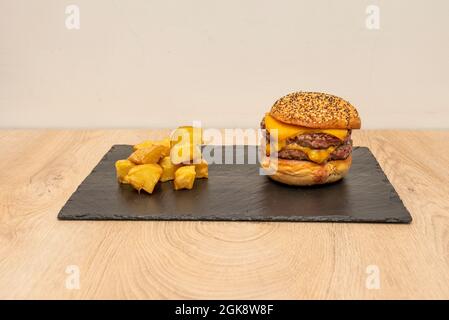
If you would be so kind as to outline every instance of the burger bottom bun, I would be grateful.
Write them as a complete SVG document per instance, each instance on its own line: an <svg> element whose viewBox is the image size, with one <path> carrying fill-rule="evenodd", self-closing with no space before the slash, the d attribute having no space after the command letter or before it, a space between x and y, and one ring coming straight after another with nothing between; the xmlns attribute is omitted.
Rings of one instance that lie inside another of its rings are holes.
<svg viewBox="0 0 449 320"><path fill-rule="evenodd" d="M275 171L274 173L267 176L272 179L281 183L298 186L306 186L330 183L340 180L346 175L350 168L352 161L352 154L346 160L335 160L320 164L308 161L288 160L279 158L277 162L277 171L275 166L275 162L269 160L269 158L261 164L263 169L267 170L268 169Z"/></svg>

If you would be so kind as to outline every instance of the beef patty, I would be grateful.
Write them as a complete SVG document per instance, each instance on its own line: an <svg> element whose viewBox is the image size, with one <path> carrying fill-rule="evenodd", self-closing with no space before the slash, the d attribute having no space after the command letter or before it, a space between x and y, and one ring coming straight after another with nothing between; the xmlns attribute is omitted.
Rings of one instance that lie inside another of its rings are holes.
<svg viewBox="0 0 449 320"><path fill-rule="evenodd" d="M314 149L326 149L332 146L338 146L345 143L350 139L350 135L348 135L343 142L336 137L325 133L310 133L306 134L298 135L287 140L287 144L291 144L294 143L304 147L308 147Z"/></svg>
<svg viewBox="0 0 449 320"><path fill-rule="evenodd" d="M348 143L338 146L329 156L328 160L343 160L347 158L352 152L352 141L348 141ZM300 150L294 149L287 149L283 148L283 149L279 151L278 156L279 158L293 160L309 160L307 154Z"/></svg>
<svg viewBox="0 0 449 320"><path fill-rule="evenodd" d="M287 145L294 144L314 149L326 149L330 147L337 147L330 155L328 160L344 160L351 154L352 150L351 130L349 130L348 135L343 142L336 137L325 133L315 133L301 134L287 139ZM309 160L307 154L300 150L283 148L278 154L279 158L294 160ZM263 118L260 128L265 129L265 122ZM266 132L267 145L269 142L269 132Z"/></svg>

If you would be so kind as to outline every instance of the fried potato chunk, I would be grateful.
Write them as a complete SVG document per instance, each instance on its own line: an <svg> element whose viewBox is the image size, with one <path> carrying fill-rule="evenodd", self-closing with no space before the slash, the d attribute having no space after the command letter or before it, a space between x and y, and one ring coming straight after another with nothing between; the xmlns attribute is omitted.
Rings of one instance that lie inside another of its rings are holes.
<svg viewBox="0 0 449 320"><path fill-rule="evenodd" d="M162 167L163 171L160 180L162 182L164 182L172 180L175 178L175 171L181 166L173 164L169 156L166 156L160 160L159 165Z"/></svg>
<svg viewBox="0 0 449 320"><path fill-rule="evenodd" d="M189 165L191 166L183 166L177 169L175 173L174 185L174 189L176 190L185 189L192 189L193 187L194 182L196 174L194 165Z"/></svg>
<svg viewBox="0 0 449 320"><path fill-rule="evenodd" d="M128 181L134 188L140 192L142 189L147 192L151 194L153 191L162 174L162 168L157 164L146 164L142 165L138 165L132 168L128 173L126 177L126 181Z"/></svg>
<svg viewBox="0 0 449 320"><path fill-rule="evenodd" d="M201 159L201 162L197 164L195 164L196 178L208 178L208 164L205 159Z"/></svg>
<svg viewBox="0 0 449 320"><path fill-rule="evenodd" d="M139 149L146 148L150 147L154 145L160 145L165 147L169 149L170 147L170 137L169 139L168 137L158 141L151 140L147 140L133 146L134 151Z"/></svg>
<svg viewBox="0 0 449 320"><path fill-rule="evenodd" d="M155 141L149 140L145 140L147 141L144 141L140 143L133 146L133 150L135 151L140 149L147 148L153 146Z"/></svg>
<svg viewBox="0 0 449 320"><path fill-rule="evenodd" d="M117 180L121 183L128 183L125 178L128 174L128 173L135 165L134 163L128 160L117 160L115 164L116 172L117 176Z"/></svg>
<svg viewBox="0 0 449 320"><path fill-rule="evenodd" d="M170 136L171 142L171 147L172 147L177 144L183 144L200 145L203 143L202 134L202 128L198 128L190 126L181 126L173 131Z"/></svg>
<svg viewBox="0 0 449 320"><path fill-rule="evenodd" d="M161 158L170 154L170 149L165 146L159 145L151 145L153 146L138 149L131 154L128 159L134 163L140 165L145 164L158 163Z"/></svg>
<svg viewBox="0 0 449 320"><path fill-rule="evenodd" d="M171 145L171 142L169 137L168 137L156 142L156 144L166 147L166 148L170 149Z"/></svg>
<svg viewBox="0 0 449 320"><path fill-rule="evenodd" d="M171 161L175 164L179 164L181 163L188 164L192 162L200 163L202 156L201 149L199 145L185 144L175 144L172 148L170 154Z"/></svg>

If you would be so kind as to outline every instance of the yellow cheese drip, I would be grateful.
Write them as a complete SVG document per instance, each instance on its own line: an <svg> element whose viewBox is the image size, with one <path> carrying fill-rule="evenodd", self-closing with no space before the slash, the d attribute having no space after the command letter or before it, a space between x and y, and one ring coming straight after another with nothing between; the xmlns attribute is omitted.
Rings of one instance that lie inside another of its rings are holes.
<svg viewBox="0 0 449 320"><path fill-rule="evenodd" d="M322 163L326 161L329 157L332 152L337 148L333 146L326 149L314 149L306 147L301 146L296 144L290 144L285 147L285 149L292 149L299 150L305 153L311 161L318 163Z"/></svg>

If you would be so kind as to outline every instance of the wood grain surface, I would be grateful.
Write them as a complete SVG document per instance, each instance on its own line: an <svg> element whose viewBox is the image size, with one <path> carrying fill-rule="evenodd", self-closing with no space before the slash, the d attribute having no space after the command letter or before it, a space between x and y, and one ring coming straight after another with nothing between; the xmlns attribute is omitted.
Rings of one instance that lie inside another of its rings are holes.
<svg viewBox="0 0 449 320"><path fill-rule="evenodd" d="M354 131L354 145L369 146L414 218L410 225L317 223L211 222L58 221L56 215L71 194L113 144L133 144L145 139L162 137L168 130L101 130L89 131L67 130L2 130L0 138L0 298L51 299L119 298L148 299L170 298L207 299L235 298L342 299L449 298L449 182L447 173L449 160L449 131ZM80 274L80 289L71 289L65 285L70 276L68 266L78 266ZM379 289L366 284L372 277L372 266L379 271Z"/></svg>

